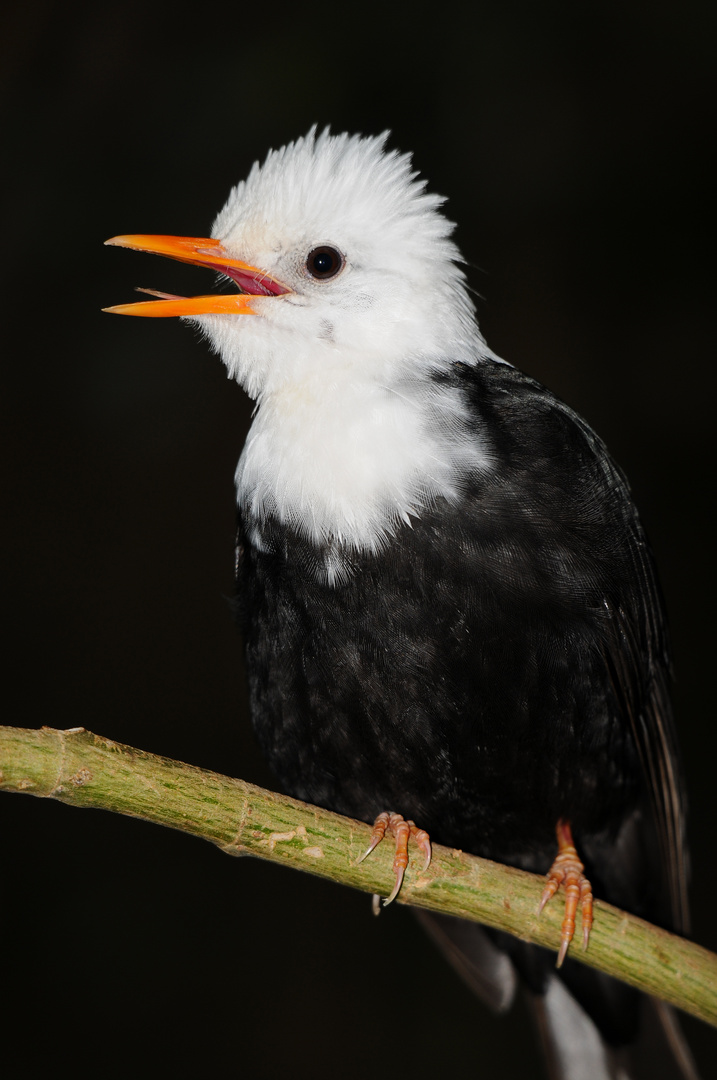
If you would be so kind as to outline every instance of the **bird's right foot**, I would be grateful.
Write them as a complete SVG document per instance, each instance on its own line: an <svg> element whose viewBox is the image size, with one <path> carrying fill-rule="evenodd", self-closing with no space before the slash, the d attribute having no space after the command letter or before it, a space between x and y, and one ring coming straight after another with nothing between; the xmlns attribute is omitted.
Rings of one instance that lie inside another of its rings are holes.
<svg viewBox="0 0 717 1080"><path fill-rule="evenodd" d="M394 886L390 894L383 902L384 907L394 900L400 889L408 862L408 847L409 837L413 837L425 857L423 871L427 869L431 860L431 846L429 834L416 826L413 821L406 820L399 814L391 812L383 812L375 819L370 843L367 849L356 862L362 862L387 835L395 839L395 855L393 865L395 876Z"/></svg>

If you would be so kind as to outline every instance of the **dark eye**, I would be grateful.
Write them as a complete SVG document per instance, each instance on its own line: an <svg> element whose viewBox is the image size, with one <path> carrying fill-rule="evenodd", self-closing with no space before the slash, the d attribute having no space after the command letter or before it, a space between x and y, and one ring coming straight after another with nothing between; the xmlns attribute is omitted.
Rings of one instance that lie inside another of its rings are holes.
<svg viewBox="0 0 717 1080"><path fill-rule="evenodd" d="M327 280L337 275L344 266L344 258L338 250L330 246L321 246L312 250L309 254L306 261L306 268L309 275L318 280Z"/></svg>

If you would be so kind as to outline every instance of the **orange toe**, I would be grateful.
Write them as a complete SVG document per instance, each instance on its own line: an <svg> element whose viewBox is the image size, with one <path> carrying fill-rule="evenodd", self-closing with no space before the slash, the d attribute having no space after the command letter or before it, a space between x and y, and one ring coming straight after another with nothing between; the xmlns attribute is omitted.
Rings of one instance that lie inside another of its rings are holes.
<svg viewBox="0 0 717 1080"><path fill-rule="evenodd" d="M409 860L408 849L409 838L414 838L425 858L423 869L427 869L431 859L431 847L429 834L416 826L413 821L406 820L399 814L392 812L383 812L375 819L370 842L367 849L357 861L362 862L387 835L395 839L395 853L393 867L395 877L394 886L390 894L383 902L384 907L393 901L399 892Z"/></svg>
<svg viewBox="0 0 717 1080"><path fill-rule="evenodd" d="M562 818L556 826L558 853L547 875L547 882L539 904L538 913L542 911L547 903L555 894L562 884L565 888L565 910L561 928L561 940L557 961L558 968L562 965L575 932L575 923L578 904L580 904L582 917L582 947L586 950L593 921L593 895L590 883L583 873L584 867L578 856L573 840L570 823Z"/></svg>

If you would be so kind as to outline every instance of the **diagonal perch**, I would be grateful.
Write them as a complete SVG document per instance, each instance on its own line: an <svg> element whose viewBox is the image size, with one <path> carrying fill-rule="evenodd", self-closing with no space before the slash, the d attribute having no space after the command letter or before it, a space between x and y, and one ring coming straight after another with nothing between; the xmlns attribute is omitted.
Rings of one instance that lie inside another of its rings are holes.
<svg viewBox="0 0 717 1080"><path fill-rule="evenodd" d="M393 882L392 853L380 844L369 861L356 862L370 839L372 827L235 779L120 744L80 728L65 730L0 727L0 790L51 798L77 806L99 808L148 820L209 840L231 855L247 854L281 863L372 893L387 894ZM537 907L544 879L436 845L429 868L409 866L397 901L474 920L555 950L560 941L560 911L547 909L538 920ZM717 1026L717 955L598 901L588 952L572 949L574 957Z"/></svg>

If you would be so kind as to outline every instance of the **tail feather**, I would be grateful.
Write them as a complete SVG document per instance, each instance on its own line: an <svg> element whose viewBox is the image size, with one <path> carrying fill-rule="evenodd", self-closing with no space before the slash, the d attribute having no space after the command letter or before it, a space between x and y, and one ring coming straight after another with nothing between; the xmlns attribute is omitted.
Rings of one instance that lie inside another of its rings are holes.
<svg viewBox="0 0 717 1080"><path fill-rule="evenodd" d="M498 1013L507 1011L512 1004L519 981L523 984L536 1022L550 1080L701 1080L673 1010L665 1003L641 995L618 981L569 959L559 974L554 967L554 955L505 935L453 917L417 911L418 919L447 959L482 1002Z"/></svg>
<svg viewBox="0 0 717 1080"><path fill-rule="evenodd" d="M545 994L530 994L530 999L547 1063L549 1080L634 1080L624 1061L624 1052L609 1048L594 1023L557 976L550 975Z"/></svg>
<svg viewBox="0 0 717 1080"><path fill-rule="evenodd" d="M493 1011L499 1013L508 1011L514 999L518 980L514 966L506 953L495 945L484 929L479 925L449 916L415 910L418 920L448 961L481 1001Z"/></svg>

